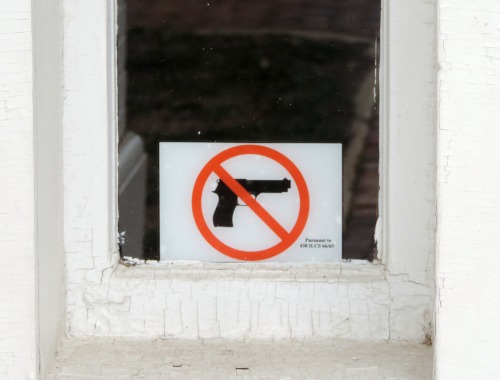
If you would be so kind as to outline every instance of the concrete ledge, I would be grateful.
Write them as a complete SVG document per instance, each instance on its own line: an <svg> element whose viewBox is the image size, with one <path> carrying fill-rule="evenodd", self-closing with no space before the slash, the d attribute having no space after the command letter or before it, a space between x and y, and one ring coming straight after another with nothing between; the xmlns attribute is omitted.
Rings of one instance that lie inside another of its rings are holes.
<svg viewBox="0 0 500 380"><path fill-rule="evenodd" d="M72 339L64 342L59 352L55 367L47 379L169 379L173 378L194 379L238 379L243 377L250 379L386 379L414 379L423 380L432 378L432 347L418 344L372 343L341 340L270 341L270 340L240 342L216 339L206 340L147 340L95 338L91 339Z"/></svg>

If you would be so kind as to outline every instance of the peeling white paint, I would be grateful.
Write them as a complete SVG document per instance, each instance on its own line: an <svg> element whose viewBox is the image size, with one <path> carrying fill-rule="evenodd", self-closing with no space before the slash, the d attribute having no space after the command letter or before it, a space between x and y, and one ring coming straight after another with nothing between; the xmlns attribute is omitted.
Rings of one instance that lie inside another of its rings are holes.
<svg viewBox="0 0 500 380"><path fill-rule="evenodd" d="M500 169L499 165L500 127L500 2L493 0L439 0L439 39L438 44L439 64L438 97L439 101L438 156L438 236L436 322L437 328L435 376L440 379L500 378L500 362L498 358L498 343L500 339L500 263L499 259L500 227Z"/></svg>
<svg viewBox="0 0 500 380"><path fill-rule="evenodd" d="M245 264L161 263L129 267L120 265L105 270L102 277L93 282L87 280L84 286L70 285L68 302L69 334L76 336L128 336L158 338L222 338L234 340L251 339L301 339L313 337L338 337L361 340L402 340L423 341L426 334L430 334L430 323L423 317L428 314L429 286L408 281L403 276L390 276L381 265L355 262L340 264Z"/></svg>

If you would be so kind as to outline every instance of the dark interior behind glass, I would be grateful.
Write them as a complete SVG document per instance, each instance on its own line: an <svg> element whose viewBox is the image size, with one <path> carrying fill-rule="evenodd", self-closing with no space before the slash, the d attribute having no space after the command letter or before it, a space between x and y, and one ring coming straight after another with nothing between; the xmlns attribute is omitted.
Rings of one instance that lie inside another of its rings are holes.
<svg viewBox="0 0 500 380"><path fill-rule="evenodd" d="M343 144L344 164L344 216L343 259L373 260L375 252L374 232L377 215L379 142L377 108L374 101L375 75L377 56L376 46L380 25L380 2L365 0L262 0L251 2L240 2L227 0L204 2L189 0L156 0L128 1L122 0L119 5L118 61L120 139L119 198L121 245L122 255L148 259L159 259L159 230L158 143L162 141L253 142L334 142Z"/></svg>

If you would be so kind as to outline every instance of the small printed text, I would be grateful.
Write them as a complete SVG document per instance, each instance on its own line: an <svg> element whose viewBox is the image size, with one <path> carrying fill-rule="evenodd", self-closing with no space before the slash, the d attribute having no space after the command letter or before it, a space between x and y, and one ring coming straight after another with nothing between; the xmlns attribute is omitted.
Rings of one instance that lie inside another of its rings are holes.
<svg viewBox="0 0 500 380"><path fill-rule="evenodd" d="M300 244L300 248L334 248L335 246L331 239L323 238L325 239L315 239L305 238L305 242Z"/></svg>

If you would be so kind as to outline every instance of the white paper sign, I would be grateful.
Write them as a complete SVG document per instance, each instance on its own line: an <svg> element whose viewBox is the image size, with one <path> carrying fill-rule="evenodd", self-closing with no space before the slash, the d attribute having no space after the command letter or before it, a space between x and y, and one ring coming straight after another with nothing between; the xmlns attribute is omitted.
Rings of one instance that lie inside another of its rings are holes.
<svg viewBox="0 0 500 380"><path fill-rule="evenodd" d="M160 143L160 260L193 260L207 262L263 261L288 262L325 262L342 260L342 144L299 144L287 143L271 144L185 143Z"/></svg>

